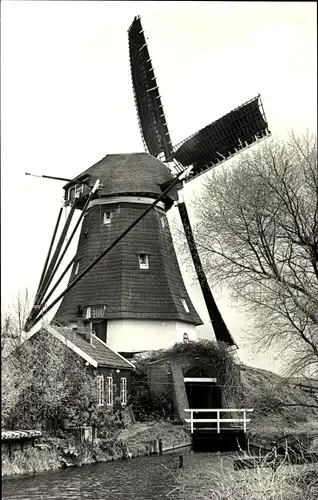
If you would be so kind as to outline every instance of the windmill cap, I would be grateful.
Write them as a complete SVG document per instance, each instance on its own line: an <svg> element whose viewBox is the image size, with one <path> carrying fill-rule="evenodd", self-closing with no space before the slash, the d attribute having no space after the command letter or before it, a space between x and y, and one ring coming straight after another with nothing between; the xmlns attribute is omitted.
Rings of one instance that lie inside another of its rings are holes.
<svg viewBox="0 0 318 500"><path fill-rule="evenodd" d="M131 194L146 195L156 197L160 195L164 189L173 179L173 177L168 167L163 163L148 153L113 154L106 155L104 158L74 178L73 182L66 184L63 189L68 189L71 184L75 184L77 180L89 176L89 184L92 185L98 178L103 187L97 191L99 196L106 196ZM167 201L169 200L171 205L177 198L177 191L172 189L167 195Z"/></svg>

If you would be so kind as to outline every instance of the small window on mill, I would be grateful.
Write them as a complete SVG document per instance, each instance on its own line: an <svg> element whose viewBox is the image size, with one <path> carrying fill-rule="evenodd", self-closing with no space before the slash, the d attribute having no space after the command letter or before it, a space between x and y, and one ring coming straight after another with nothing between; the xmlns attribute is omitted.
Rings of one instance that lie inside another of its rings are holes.
<svg viewBox="0 0 318 500"><path fill-rule="evenodd" d="M181 298L181 301L184 308L187 313L191 312L190 311L187 303L185 299L186 298Z"/></svg>
<svg viewBox="0 0 318 500"><path fill-rule="evenodd" d="M106 310L106 306L98 306L94 307L91 307L91 317L94 318L104 318L105 312Z"/></svg>
<svg viewBox="0 0 318 500"><path fill-rule="evenodd" d="M76 188L74 185L73 187L69 188L68 193L68 201L70 201L74 199L75 198Z"/></svg>
<svg viewBox="0 0 318 500"><path fill-rule="evenodd" d="M111 220L111 212L104 212L103 217L103 222L104 226L106 224L110 224Z"/></svg>
<svg viewBox="0 0 318 500"><path fill-rule="evenodd" d="M138 255L139 259L139 265L140 269L149 269L149 262L148 255L143 253L142 253Z"/></svg>
<svg viewBox="0 0 318 500"><path fill-rule="evenodd" d="M184 333L183 336L183 341L184 343L188 343L189 341L189 337L187 333Z"/></svg>
<svg viewBox="0 0 318 500"><path fill-rule="evenodd" d="M74 273L76 276L79 272L80 262L78 259L75 263L74 272Z"/></svg>

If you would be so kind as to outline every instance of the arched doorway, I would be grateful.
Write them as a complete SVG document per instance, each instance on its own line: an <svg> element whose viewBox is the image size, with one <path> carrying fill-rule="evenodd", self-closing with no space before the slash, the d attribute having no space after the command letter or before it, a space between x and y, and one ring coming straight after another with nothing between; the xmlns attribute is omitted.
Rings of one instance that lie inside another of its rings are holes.
<svg viewBox="0 0 318 500"><path fill-rule="evenodd" d="M189 407L191 409L217 409L222 407L222 396L221 387L218 385L216 377L211 377L211 371L199 365L193 366L184 373L184 380ZM206 412L204 413L194 413L194 418L216 418L216 412ZM203 423L197 424L196 427L212 428L216 428L217 426L216 422Z"/></svg>

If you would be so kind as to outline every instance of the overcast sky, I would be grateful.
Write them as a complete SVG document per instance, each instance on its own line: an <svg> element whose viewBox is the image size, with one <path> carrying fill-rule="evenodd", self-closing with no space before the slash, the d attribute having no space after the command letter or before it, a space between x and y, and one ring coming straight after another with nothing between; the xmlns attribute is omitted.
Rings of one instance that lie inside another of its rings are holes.
<svg viewBox="0 0 318 500"><path fill-rule="evenodd" d="M143 150L135 111L130 74L127 31L135 15L140 15L154 66L173 143L177 143L202 127L260 93L271 132L284 138L290 128L301 133L307 128L315 132L317 121L317 15L315 2L179 2L7 1L2 3L1 43L2 221L2 307L10 304L18 292L28 288L30 295L35 293L63 194L62 183L23 175L27 172L72 178L109 153L139 152ZM244 343L244 331L250 327L243 316L233 309L225 293L219 300L220 308L230 329L240 344L242 360L254 365L276 368L265 355L255 357ZM196 306L206 320L207 315L197 290L192 287L191 292ZM187 187L187 194L193 198L198 192L198 181Z"/></svg>

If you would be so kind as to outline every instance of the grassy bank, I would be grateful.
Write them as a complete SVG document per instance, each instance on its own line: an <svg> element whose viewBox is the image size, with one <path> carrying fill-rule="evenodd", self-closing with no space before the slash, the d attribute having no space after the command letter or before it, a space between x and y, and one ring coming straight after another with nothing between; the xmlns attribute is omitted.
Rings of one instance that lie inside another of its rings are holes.
<svg viewBox="0 0 318 500"><path fill-rule="evenodd" d="M137 456L144 455L151 452L153 448L153 441L162 439L163 451L191 444L191 437L189 431L185 426L179 425L173 425L167 422L154 422L152 423L137 423L121 431L118 436L118 440L124 444L132 455L133 456Z"/></svg>
<svg viewBox="0 0 318 500"><path fill-rule="evenodd" d="M76 446L73 439L45 437L38 441L35 447L22 452L14 452L11 458L2 454L2 476L42 472L70 466L81 466L85 464L90 464L148 455L158 450L158 440L162 439L163 451L169 448L188 445L191 441L189 433L185 427L173 425L167 422L150 422L148 423L136 423L125 429L118 430L106 439L97 439L92 443L87 442ZM156 447L153 442L157 441Z"/></svg>
<svg viewBox="0 0 318 500"><path fill-rule="evenodd" d="M30 448L24 452L18 451L14 452L10 458L2 453L2 476L7 476L19 474L32 474L38 472L43 472L60 468L62 465L61 457L57 448L53 448L48 448L43 449L35 448Z"/></svg>
<svg viewBox="0 0 318 500"><path fill-rule="evenodd" d="M172 475L175 483L174 489L170 491L169 498L180 500L187 500L191 498L198 500L292 500L313 500L318 498L318 465L312 465L293 466L281 465L276 469L259 467L255 467L251 470L234 470L232 458L222 458L210 455L204 454L201 460L196 460L194 465L190 460L181 471L167 471L167 477Z"/></svg>
<svg viewBox="0 0 318 500"><path fill-rule="evenodd" d="M254 408L248 432L248 436L251 442L257 442L272 448L272 446L280 446L287 442L289 446L302 447L308 451L316 451L318 444L318 399L297 387L292 381L286 381L283 377L268 371L244 366L241 371L241 380L243 397L242 406Z"/></svg>

